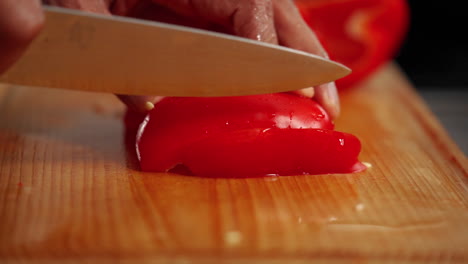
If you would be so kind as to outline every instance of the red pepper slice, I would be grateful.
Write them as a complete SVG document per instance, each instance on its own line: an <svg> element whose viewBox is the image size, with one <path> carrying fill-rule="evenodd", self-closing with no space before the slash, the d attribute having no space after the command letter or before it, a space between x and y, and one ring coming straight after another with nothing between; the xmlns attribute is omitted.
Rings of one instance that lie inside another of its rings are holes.
<svg viewBox="0 0 468 264"><path fill-rule="evenodd" d="M145 171L167 172L182 164L194 175L218 177L240 177L259 176L271 174L287 175L334 173L347 173L361 170L365 168L357 159L360 149L360 141L352 135L335 131L327 113L315 101L289 94L270 94L250 96L213 98L194 98L168 97L158 102L139 127L136 140L141 169ZM130 116L127 120L128 127L137 124Z"/></svg>
<svg viewBox="0 0 468 264"><path fill-rule="evenodd" d="M347 173L363 169L363 165L356 160L360 150L360 141L352 135L331 130L311 129L274 129L251 129L228 132L196 142L186 149L181 156L182 163L186 165L193 174L214 177L240 177L272 175L326 174L324 173Z"/></svg>
<svg viewBox="0 0 468 264"><path fill-rule="evenodd" d="M403 40L408 28L409 20L409 9L405 0L296 0L297 5L304 19L315 32L332 59L342 63L354 70L351 74L337 81L337 87L342 88L350 87L362 80L384 63L394 56Z"/></svg>

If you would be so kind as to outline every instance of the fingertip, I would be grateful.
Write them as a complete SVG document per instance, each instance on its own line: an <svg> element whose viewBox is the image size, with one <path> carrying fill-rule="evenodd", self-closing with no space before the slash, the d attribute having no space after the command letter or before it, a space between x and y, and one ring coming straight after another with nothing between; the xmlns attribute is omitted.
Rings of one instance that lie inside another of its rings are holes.
<svg viewBox="0 0 468 264"><path fill-rule="evenodd" d="M152 102L148 101L145 103L145 109L146 111L150 111L154 108L154 104Z"/></svg>
<svg viewBox="0 0 468 264"><path fill-rule="evenodd" d="M306 88L299 90L293 92L304 97L309 98L313 98L315 94L315 90L314 87L308 87L310 88Z"/></svg>
<svg viewBox="0 0 468 264"><path fill-rule="evenodd" d="M273 44L278 44L278 39L275 27L273 12L273 4L269 1L255 0L245 1L246 4L239 6L232 15L232 25L234 33L238 36Z"/></svg>
<svg viewBox="0 0 468 264"><path fill-rule="evenodd" d="M154 108L154 104L161 99L162 99L162 97L156 96L146 96L124 95L117 95L118 98L130 109L136 112L141 113L146 113Z"/></svg>
<svg viewBox="0 0 468 264"><path fill-rule="evenodd" d="M330 82L332 83L323 84L315 88L315 97L314 97L324 108L328 113L333 121L335 119L340 115L340 105L338 93L336 86L334 82Z"/></svg>
<svg viewBox="0 0 468 264"><path fill-rule="evenodd" d="M341 111L340 106L339 104L331 106L328 108L328 112L330 116L330 117L332 120L336 120L339 116Z"/></svg>

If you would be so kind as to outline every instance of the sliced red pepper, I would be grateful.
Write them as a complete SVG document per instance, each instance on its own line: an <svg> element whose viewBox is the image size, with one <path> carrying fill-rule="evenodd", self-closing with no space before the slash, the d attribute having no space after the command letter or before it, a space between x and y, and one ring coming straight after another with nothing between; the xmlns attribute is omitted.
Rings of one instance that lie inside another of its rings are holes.
<svg viewBox="0 0 468 264"><path fill-rule="evenodd" d="M217 177L241 177L271 175L324 174L329 173L347 173L363 169L363 165L356 160L360 150L360 141L352 135L331 130L311 129L283 129L273 128L271 129L249 129L229 132L221 134L196 142L186 149L181 156L182 163L186 165L194 175L199 175Z"/></svg>
<svg viewBox="0 0 468 264"><path fill-rule="evenodd" d="M350 87L362 80L384 63L394 56L402 42L407 31L409 22L409 9L405 0L296 0L297 5L304 19L315 32L332 59L342 63L354 70L351 74L337 81L337 87L342 88Z"/></svg>
<svg viewBox="0 0 468 264"><path fill-rule="evenodd" d="M287 175L334 173L347 173L361 170L365 168L357 159L360 149L360 141L352 135L335 131L327 113L315 101L289 94L270 94L253 96L210 98L186 98L168 97L158 102L139 127L136 140L138 154L142 171L166 172L182 164L194 175L220 177L237 177L260 176L270 174ZM131 126L131 117L126 123Z"/></svg>

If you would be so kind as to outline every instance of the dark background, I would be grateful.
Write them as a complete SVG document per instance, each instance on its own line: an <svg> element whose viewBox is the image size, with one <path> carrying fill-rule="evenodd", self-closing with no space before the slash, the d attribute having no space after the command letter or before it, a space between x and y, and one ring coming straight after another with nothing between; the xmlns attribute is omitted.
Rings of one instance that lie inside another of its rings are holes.
<svg viewBox="0 0 468 264"><path fill-rule="evenodd" d="M468 104L468 32L467 25L468 13L465 8L465 1L450 0L446 1L422 0L409 0L411 12L411 23L409 32L401 50L397 56L396 60L416 88L423 99L464 153L468 154Z"/></svg>
<svg viewBox="0 0 468 264"><path fill-rule="evenodd" d="M465 1L459 1L409 0L411 15L410 29L402 48L396 58L398 62L415 86L420 90L435 89L459 89L468 90L468 32L467 25L468 13L465 7Z"/></svg>

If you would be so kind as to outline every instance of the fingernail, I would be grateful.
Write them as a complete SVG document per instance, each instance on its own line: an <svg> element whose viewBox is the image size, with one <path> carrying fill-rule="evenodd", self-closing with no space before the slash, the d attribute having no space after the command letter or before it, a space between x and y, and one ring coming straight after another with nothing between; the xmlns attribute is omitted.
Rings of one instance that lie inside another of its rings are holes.
<svg viewBox="0 0 468 264"><path fill-rule="evenodd" d="M145 104L145 110L149 111L153 109L154 108L154 104L151 102L147 101Z"/></svg>
<svg viewBox="0 0 468 264"><path fill-rule="evenodd" d="M299 90L293 92L295 93L302 96L309 98L310 98L314 97L315 91L314 87L308 87L310 88L306 88Z"/></svg>
<svg viewBox="0 0 468 264"><path fill-rule="evenodd" d="M154 108L154 106L153 102L155 101L155 97L147 96L122 95L117 95L121 101L125 103L129 109L130 109L137 112L144 113L148 112L149 111Z"/></svg>
<svg viewBox="0 0 468 264"><path fill-rule="evenodd" d="M320 104L322 105L329 114L332 119L336 119L339 116L340 112L340 105L339 98L336 86L334 82L330 83L329 83L321 85L316 88L316 93L315 97Z"/></svg>

